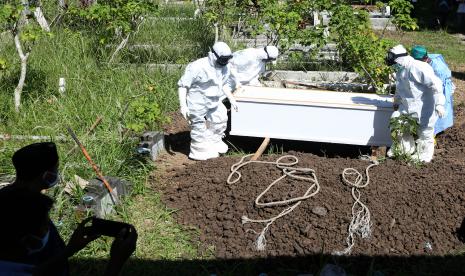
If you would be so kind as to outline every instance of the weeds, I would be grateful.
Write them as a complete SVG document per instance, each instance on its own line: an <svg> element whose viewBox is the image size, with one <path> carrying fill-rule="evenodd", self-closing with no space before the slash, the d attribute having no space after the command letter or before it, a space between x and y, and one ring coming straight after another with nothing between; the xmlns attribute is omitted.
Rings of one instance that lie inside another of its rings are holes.
<svg viewBox="0 0 465 276"><path fill-rule="evenodd" d="M105 175L119 176L133 183L132 195L136 198L127 200L114 218L132 223L140 230L139 241L136 256L144 258L175 258L181 256L194 256L195 249L190 242L190 236L185 234L170 216L170 212L164 208L158 195L145 179L153 169L152 163L135 154L137 138L120 132L117 124L125 125L135 120L138 115L130 111L122 116L122 110L127 103L145 97L158 106L157 114L165 114L175 109L177 105L176 94L176 83L181 74L180 71L167 72L156 70L148 72L144 69L135 68L120 70L100 65L93 51L93 38L68 29L57 29L53 38L39 41L30 57L30 69L23 92L23 104L21 113L14 113L13 92L18 75L19 63L13 60L9 63L11 67L0 73L0 132L19 135L66 136L66 125L71 126ZM61 234L66 240L81 218L75 211L75 205L79 203L83 192L79 191L73 196L69 196L62 191L66 183L73 180L76 174L87 180L95 177L93 171L78 149L69 155L65 155L75 144L71 140L57 143L60 157L61 184L48 192L55 200L55 206L51 214ZM15 175L10 159L16 149L33 142L29 140L13 141L0 141L0 176ZM103 239L93 243L77 255L77 257L107 258L110 241ZM12 56L15 50L12 42L3 40L0 43L0 52L6 56ZM90 136L84 135L98 116L102 116L103 120ZM67 85L65 95L58 93L58 81L59 77L65 77ZM154 220L150 227L146 225L149 219Z"/></svg>

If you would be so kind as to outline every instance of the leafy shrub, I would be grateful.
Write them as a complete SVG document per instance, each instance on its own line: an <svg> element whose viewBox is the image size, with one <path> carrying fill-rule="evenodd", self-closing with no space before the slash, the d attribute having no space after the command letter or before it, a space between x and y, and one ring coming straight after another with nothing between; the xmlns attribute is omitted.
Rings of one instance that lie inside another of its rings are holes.
<svg viewBox="0 0 465 276"><path fill-rule="evenodd" d="M127 128L137 133L139 133L145 130L151 130L160 128L165 123L169 122L169 117L165 116L162 111L159 105L147 96L143 96L138 98L131 103L128 112L128 117L131 118L126 124Z"/></svg>
<svg viewBox="0 0 465 276"><path fill-rule="evenodd" d="M411 12L413 8L413 4L409 1L405 0L390 0L389 4L391 8L394 18L393 22L399 30L417 30L418 26L416 20L410 16Z"/></svg>
<svg viewBox="0 0 465 276"><path fill-rule="evenodd" d="M340 5L334 9L330 22L331 32L335 35L335 39L337 43L339 52L344 63L350 65L353 69L374 86L377 92L383 92L383 84L387 82L391 69L385 64L384 59L386 52L394 43L388 40L378 38L372 30L369 21L369 16L367 12L362 10L355 11L351 6L345 5Z"/></svg>

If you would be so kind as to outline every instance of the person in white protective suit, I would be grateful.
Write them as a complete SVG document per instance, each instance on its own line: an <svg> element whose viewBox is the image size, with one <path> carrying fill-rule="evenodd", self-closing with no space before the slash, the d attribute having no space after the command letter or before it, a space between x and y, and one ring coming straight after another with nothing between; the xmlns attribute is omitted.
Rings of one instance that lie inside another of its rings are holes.
<svg viewBox="0 0 465 276"><path fill-rule="evenodd" d="M233 57L231 61L231 67L233 78L239 88L241 85L260 86L262 85L259 81L259 77L265 72L266 63L275 61L279 55L279 51L277 47L273 46L268 46L261 48L250 48L234 52Z"/></svg>
<svg viewBox="0 0 465 276"><path fill-rule="evenodd" d="M233 108L237 110L237 104L231 93L233 84L230 80L230 68L228 64L232 56L231 50L225 42L216 42L207 56L188 64L184 74L178 82L178 92L180 103L180 111L185 119L189 121L191 128L190 134L191 140L189 158L196 160L203 160L218 157L220 153L226 153L229 147L222 141L227 125L228 117L226 108L220 100L227 96Z"/></svg>
<svg viewBox="0 0 465 276"><path fill-rule="evenodd" d="M416 142L416 153L412 156L423 162L430 162L434 154L434 126L439 116L441 118L445 116L445 98L442 92L442 82L435 74L431 66L424 62L419 61L410 56L402 45L397 45L388 51L386 59L387 65L394 66L396 73L396 91L394 101L399 106L397 111L393 113L392 118L397 117L403 114L408 114L418 119L419 127L417 134L418 138ZM403 135L399 141L406 154L413 154L415 151L415 142L412 136L408 135ZM388 156L393 156L392 148L388 151Z"/></svg>

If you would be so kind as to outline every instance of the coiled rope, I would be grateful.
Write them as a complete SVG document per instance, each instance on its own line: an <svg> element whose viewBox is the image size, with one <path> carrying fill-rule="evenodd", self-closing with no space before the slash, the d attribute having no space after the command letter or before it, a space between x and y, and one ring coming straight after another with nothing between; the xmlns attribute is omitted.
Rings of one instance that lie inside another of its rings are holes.
<svg viewBox="0 0 465 276"><path fill-rule="evenodd" d="M283 175L271 183L255 200L255 206L259 207L265 207L280 206L292 204L276 216L268 219L252 219L242 215L242 224L251 223L267 223L257 238L256 245L257 250L261 251L265 249L266 245L266 240L265 235L269 227L278 219L290 213L302 203L302 201L310 198L316 195L319 191L320 187L314 170L307 168L292 167L300 162L297 157L293 155L286 155L279 158L275 161L259 161L245 160L253 155L253 154L242 156L239 162L236 163L231 166L231 172L227 179L227 184L235 184L241 179L242 175L239 171L242 167L252 163L269 164L274 164L278 168L282 170ZM273 186L286 177L310 182L311 184L304 194L303 196L298 197L285 200L269 202L260 202L260 200ZM286 159L291 159L291 161L282 161Z"/></svg>
<svg viewBox="0 0 465 276"><path fill-rule="evenodd" d="M368 166L365 171L367 180L363 184L363 177L361 173L357 170L353 168L345 168L342 173L343 182L352 187L352 196L355 201L352 207L352 219L349 225L348 230L349 233L346 239L347 247L343 250L334 252L334 254L339 255L346 255L350 253L355 243L355 235L359 235L363 239L370 237L371 233L371 214L367 206L360 200L361 194L359 189L364 188L368 186L370 182L369 171L372 167L379 165L378 161L372 160L373 164ZM349 181L347 177L356 175L355 181Z"/></svg>

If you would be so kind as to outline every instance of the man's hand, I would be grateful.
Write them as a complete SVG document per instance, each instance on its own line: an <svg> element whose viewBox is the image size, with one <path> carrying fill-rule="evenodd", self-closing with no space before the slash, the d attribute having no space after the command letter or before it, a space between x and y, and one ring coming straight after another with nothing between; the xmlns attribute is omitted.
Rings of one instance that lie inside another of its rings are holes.
<svg viewBox="0 0 465 276"><path fill-rule="evenodd" d="M123 266L126 261L136 249L136 245L138 236L135 228L131 226L131 228L127 229L122 229L118 235L113 242L111 247L110 254L110 259L105 272L104 276L114 276L119 275Z"/></svg>
<svg viewBox="0 0 465 276"><path fill-rule="evenodd" d="M442 105L436 105L435 109L439 117L441 118L445 117L446 113L445 107Z"/></svg>
<svg viewBox="0 0 465 276"><path fill-rule="evenodd" d="M93 217L89 217L81 222L73 233L66 247L66 255L69 257L73 255L77 252L84 248L85 246L99 237L100 237L100 235L92 233L92 226L86 226L86 225L92 218Z"/></svg>
<svg viewBox="0 0 465 276"><path fill-rule="evenodd" d="M110 258L116 260L125 262L124 261L128 259L135 250L138 236L136 229L132 227L128 229L122 229L118 235L113 242L111 248L110 254Z"/></svg>

